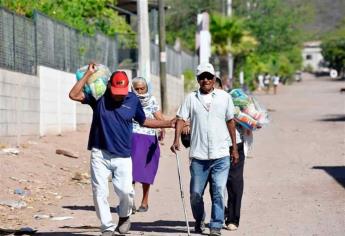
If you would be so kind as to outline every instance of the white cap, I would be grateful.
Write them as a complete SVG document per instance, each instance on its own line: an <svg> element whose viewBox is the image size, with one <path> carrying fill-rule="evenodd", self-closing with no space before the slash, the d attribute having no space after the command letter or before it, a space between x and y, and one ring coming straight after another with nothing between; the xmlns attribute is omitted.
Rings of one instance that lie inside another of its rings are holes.
<svg viewBox="0 0 345 236"><path fill-rule="evenodd" d="M198 76L203 73L206 72L211 73L209 74L215 75L215 71L213 66L211 65L213 64L207 63L201 63L203 64L199 64L196 71L197 76Z"/></svg>

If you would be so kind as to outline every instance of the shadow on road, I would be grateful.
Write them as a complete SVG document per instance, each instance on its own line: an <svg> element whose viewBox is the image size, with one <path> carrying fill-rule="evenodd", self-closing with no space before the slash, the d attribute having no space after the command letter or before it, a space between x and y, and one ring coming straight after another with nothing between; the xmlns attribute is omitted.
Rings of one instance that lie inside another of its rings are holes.
<svg viewBox="0 0 345 236"><path fill-rule="evenodd" d="M132 222L131 231L154 232L157 233L186 233L187 231L186 222L184 221L177 221L157 220L159 221L149 222ZM189 223L191 230L193 225L193 224Z"/></svg>
<svg viewBox="0 0 345 236"><path fill-rule="evenodd" d="M94 234L88 234L84 232L39 232L33 235L51 236L94 236Z"/></svg>
<svg viewBox="0 0 345 236"><path fill-rule="evenodd" d="M159 220L152 222L132 222L131 231L147 232L164 233L187 233L186 222L184 221L175 221ZM68 231L60 232L38 232L34 235L61 236L95 236L94 232L99 232L99 228L92 226L75 226L77 227L69 226L59 227L66 230L70 229L70 230L74 232L66 232ZM190 228L193 229L193 224L190 223ZM79 231L84 229L86 231ZM88 234L92 232L94 234ZM116 235L120 235L118 232Z"/></svg>
<svg viewBox="0 0 345 236"><path fill-rule="evenodd" d="M345 115L343 114L335 114L331 115L327 115L327 117L320 119L317 121L332 122L344 122L345 120Z"/></svg>
<svg viewBox="0 0 345 236"><path fill-rule="evenodd" d="M81 226L63 226L58 228L65 229L75 229L80 230L85 229L99 231L99 227L94 226L90 226L85 225Z"/></svg>
<svg viewBox="0 0 345 236"><path fill-rule="evenodd" d="M73 210L80 210L91 211L95 211L95 207L93 206L79 206L73 205L75 206L62 206L62 208ZM110 207L111 212L113 213L117 213L117 208L115 207Z"/></svg>
<svg viewBox="0 0 345 236"><path fill-rule="evenodd" d="M315 166L311 169L325 170L324 171L332 177L344 188L345 188L345 166Z"/></svg>

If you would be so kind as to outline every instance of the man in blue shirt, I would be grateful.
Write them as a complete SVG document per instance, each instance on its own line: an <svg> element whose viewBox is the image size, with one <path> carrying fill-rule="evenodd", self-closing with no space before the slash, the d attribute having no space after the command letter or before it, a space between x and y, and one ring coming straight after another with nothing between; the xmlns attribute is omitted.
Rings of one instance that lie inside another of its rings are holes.
<svg viewBox="0 0 345 236"><path fill-rule="evenodd" d="M95 64L90 64L82 79L78 81L70 91L69 96L72 100L78 101L84 104L89 104L93 110L93 117L89 137L88 150L91 150L91 172L93 197L97 215L101 222L102 236L108 236L113 235L116 228L122 234L127 233L130 228L130 222L129 218L133 204L134 191L132 185L132 162L130 157L131 149L132 123L133 119L143 126L153 128L165 128L174 127L174 120L167 121L147 119L137 96L133 93L128 91L129 82L126 73L121 71L117 71L112 74L108 83L105 94L97 100L90 95L83 92L83 88L86 83L92 74L96 71ZM115 191L119 198L119 206L118 210L119 218L119 222L117 226L113 223L109 205L107 198L109 193L108 184L108 178L111 173L112 181Z"/></svg>

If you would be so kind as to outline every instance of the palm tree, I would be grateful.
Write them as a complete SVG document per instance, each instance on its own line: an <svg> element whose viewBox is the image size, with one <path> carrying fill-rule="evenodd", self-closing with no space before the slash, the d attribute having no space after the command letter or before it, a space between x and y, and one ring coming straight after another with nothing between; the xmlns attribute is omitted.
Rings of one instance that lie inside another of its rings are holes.
<svg viewBox="0 0 345 236"><path fill-rule="evenodd" d="M243 60L245 56L249 54L255 50L258 43L254 37L245 28L244 20L236 17L227 17L216 13L211 15L210 30L212 37L212 52L219 58L219 62L220 70L222 78L228 78L228 54L231 53L235 58L234 68L238 64Z"/></svg>

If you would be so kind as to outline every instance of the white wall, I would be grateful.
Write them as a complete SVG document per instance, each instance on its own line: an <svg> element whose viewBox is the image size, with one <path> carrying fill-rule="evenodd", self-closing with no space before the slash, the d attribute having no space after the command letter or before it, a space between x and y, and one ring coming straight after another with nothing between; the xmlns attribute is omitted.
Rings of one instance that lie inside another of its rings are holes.
<svg viewBox="0 0 345 236"><path fill-rule="evenodd" d="M168 103L168 108L169 114L177 115L176 114L176 112L177 110L184 100L184 80L181 78L177 78L167 74L167 81Z"/></svg>
<svg viewBox="0 0 345 236"><path fill-rule="evenodd" d="M5 144L19 145L23 141L31 136L37 136L39 132L39 118L40 102L39 104L40 94L39 81L37 77L11 71L0 69L0 143Z"/></svg>
<svg viewBox="0 0 345 236"><path fill-rule="evenodd" d="M33 76L1 69L0 70L0 144L5 144L18 145L25 140L33 136L37 137L49 134L60 134L66 131L73 131L80 125L89 126L92 119L92 111L90 107L73 101L69 99L68 94L76 81L74 74L57 70L43 66L38 66L38 76ZM184 99L183 79L167 75L168 105L168 115L171 116L175 115L177 109ZM153 94L160 103L160 84L159 77L152 75ZM131 73L127 74L131 79Z"/></svg>
<svg viewBox="0 0 345 236"><path fill-rule="evenodd" d="M64 131L69 131L76 130L76 103L69 99L68 95L71 88L72 88L76 81L75 75L70 73L65 72L42 66L38 66L38 75L40 82L40 135L53 134L60 134Z"/></svg>
<svg viewBox="0 0 345 236"><path fill-rule="evenodd" d="M167 84L168 102L167 100L168 108L168 113L167 115L173 116L175 115L178 108L183 101L184 99L184 80L181 78L177 78L168 74L167 75ZM160 81L158 76L152 75L151 80L153 88L153 96L155 96L161 106L160 84Z"/></svg>
<svg viewBox="0 0 345 236"><path fill-rule="evenodd" d="M84 126L88 126L91 124L92 118L92 110L90 106L85 104L82 104L78 102L74 102L76 103L76 120L77 128L83 128Z"/></svg>

